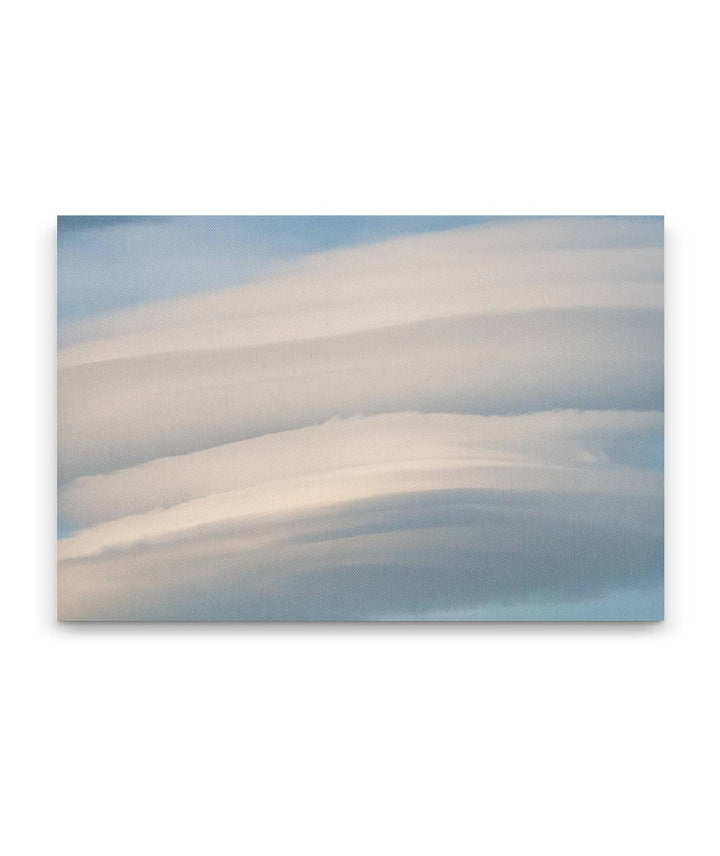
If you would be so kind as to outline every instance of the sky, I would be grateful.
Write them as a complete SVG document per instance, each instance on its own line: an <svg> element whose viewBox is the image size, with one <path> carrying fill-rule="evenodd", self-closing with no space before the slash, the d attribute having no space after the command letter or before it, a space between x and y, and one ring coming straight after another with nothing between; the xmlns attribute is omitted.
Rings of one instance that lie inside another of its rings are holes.
<svg viewBox="0 0 720 856"><path fill-rule="evenodd" d="M72 620L660 620L663 608L663 220L649 217L475 218L411 217L62 217L58 219L58 598L60 618Z"/></svg>
<svg viewBox="0 0 720 856"><path fill-rule="evenodd" d="M293 216L204 217L60 216L58 220L58 271L62 286L58 295L58 313L60 321L85 317L131 305L246 282L284 262L302 255L396 237L405 234L421 233L488 221L487 217L362 217L340 216L309 217Z"/></svg>

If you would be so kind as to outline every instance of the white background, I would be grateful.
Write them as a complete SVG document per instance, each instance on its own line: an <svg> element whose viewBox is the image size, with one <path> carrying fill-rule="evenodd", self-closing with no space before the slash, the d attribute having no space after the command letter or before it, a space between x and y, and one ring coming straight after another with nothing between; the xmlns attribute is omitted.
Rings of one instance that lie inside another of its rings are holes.
<svg viewBox="0 0 720 856"><path fill-rule="evenodd" d="M703 854L717 852L717 627L720 614L717 550L718 225L717 28L712 4L696 2L358 3L77 2L12 4L4 10L2 34L2 228L4 437L2 683L2 850L9 854L524 854ZM54 217L58 213L564 213L665 213L667 235L667 622L643 626L60 626L55 623Z"/></svg>

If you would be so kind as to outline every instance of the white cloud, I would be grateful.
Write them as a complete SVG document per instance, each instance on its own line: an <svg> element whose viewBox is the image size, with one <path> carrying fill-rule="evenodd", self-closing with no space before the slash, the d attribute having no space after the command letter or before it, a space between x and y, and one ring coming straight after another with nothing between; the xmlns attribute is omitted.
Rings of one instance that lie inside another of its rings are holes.
<svg viewBox="0 0 720 856"><path fill-rule="evenodd" d="M661 416L656 413L553 413L516 417L487 418L475 416L403 414L345 421L267 436L185 456L164 459L110 475L82 479L62 491L62 503L70 522L92 519L109 520L61 542L60 559L84 556L144 541L175 536L195 527L288 511L295 512L388 495L457 488L584 493L660 495L662 482L657 474L603 466L602 447L614 433L661 428ZM80 508L80 517L72 518L72 506Z"/></svg>
<svg viewBox="0 0 720 856"><path fill-rule="evenodd" d="M64 526L78 531L59 544L61 613L68 617L293 617L361 617L382 612L472 610L479 604L563 593L564 599L585 598L618 588L658 586L663 478L625 451L662 434L662 225L652 219L529 219L409 238L306 257L270 281L130 309L62 327L59 360L59 513Z"/></svg>
<svg viewBox="0 0 720 856"><path fill-rule="evenodd" d="M101 360L126 359L152 354L225 349L342 335L451 316L584 307L662 308L662 225L651 221L547 219L493 224L402 238L377 244L309 255L286 267L285 273L265 281L145 305L62 325L59 366L68 367Z"/></svg>

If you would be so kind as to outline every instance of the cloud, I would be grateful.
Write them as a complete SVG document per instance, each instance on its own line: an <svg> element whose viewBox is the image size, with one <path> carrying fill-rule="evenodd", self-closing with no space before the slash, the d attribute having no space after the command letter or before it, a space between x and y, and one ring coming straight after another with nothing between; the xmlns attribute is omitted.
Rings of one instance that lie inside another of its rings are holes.
<svg viewBox="0 0 720 856"><path fill-rule="evenodd" d="M309 589L307 609L317 609L312 591L349 618L353 612L340 604L333 589L347 590L341 567L351 568L351 595L363 602L379 585L375 577L383 567L397 596L388 600L386 609L400 609L404 599L422 610L437 607L438 590L422 580L416 566L432 562L447 584L445 599L457 584L458 605L473 605L459 595L531 599L560 584L566 594L605 591L618 581L618 562L627 560L629 538L637 565L657 556L656 543L662 512L662 475L629 468L613 455L625 438L658 433L662 428L661 413L569 411L498 417L411 413L342 420L155 461L107 475L78 479L60 493L66 518L82 530L59 543L62 585L81 599L83 613L121 616L129 593L135 610L138 582L146 608L179 618L189 584L222 611L249 595L263 615L278 616L277 587L281 579L284 592L308 584L298 578L308 576L318 583ZM564 553L547 565L554 537ZM483 581L470 585L471 567L482 570ZM655 565L650 563L637 579L645 586ZM185 617L195 617L197 606L192 598ZM596 569L614 550L612 566ZM62 601L70 612L76 608L69 597ZM425 599L412 590L422 583ZM488 567L497 575L491 585ZM97 589L98 567L103 586Z"/></svg>
<svg viewBox="0 0 720 856"><path fill-rule="evenodd" d="M153 303L62 326L59 359L59 513L63 529L73 533L59 542L59 610L65 618L366 618L483 614L494 606L538 615L548 603L578 604L628 593L625 603L653 603L636 617L655 617L662 583L662 477L656 451L662 447L662 222L652 218L541 218L512 220L316 254L296 261L271 278L233 288Z"/></svg>
<svg viewBox="0 0 720 856"><path fill-rule="evenodd" d="M646 491L645 485L658 483L656 474L628 468L612 459L620 441L662 432L662 415L657 412L554 411L516 416L488 417L474 415L397 413L347 419L259 437L183 455L163 458L108 474L80 478L61 488L60 497L66 524L77 530L120 518L179 507L194 500L238 495L235 506L242 515L263 507L275 511L273 493L284 493L278 509L334 503L338 493L351 500L378 494L401 491L450 488L465 478L467 487L479 487L593 491L613 486L615 492ZM260 507L259 491L268 490L268 498ZM139 522L135 520L129 531L140 532ZM242 503L243 491L252 498Z"/></svg>
<svg viewBox="0 0 720 856"><path fill-rule="evenodd" d="M281 619L319 620L391 618L496 605L506 607L578 602L620 591L654 594L662 582L657 570L662 563L662 503L658 496L624 496L453 489L402 494L186 529L173 537L145 542L140 546L63 559L59 569L59 602L62 617L94 620L140 618L166 620ZM658 614L634 617L659 618Z"/></svg>
<svg viewBox="0 0 720 856"><path fill-rule="evenodd" d="M64 367L96 361L182 351L205 351L328 337L459 315L586 307L662 308L662 222L652 218L538 219L496 223L400 238L380 243L308 255L284 265L283 272L269 279L151 303L61 325L60 365Z"/></svg>
<svg viewBox="0 0 720 856"><path fill-rule="evenodd" d="M61 371L59 393L59 469L62 482L85 473L104 472L163 456L179 454L240 439L323 422L332 417L408 410L492 414L575 407L598 409L660 409L662 405L662 315L655 310L582 310L461 316L334 337L228 350L169 354L93 363Z"/></svg>

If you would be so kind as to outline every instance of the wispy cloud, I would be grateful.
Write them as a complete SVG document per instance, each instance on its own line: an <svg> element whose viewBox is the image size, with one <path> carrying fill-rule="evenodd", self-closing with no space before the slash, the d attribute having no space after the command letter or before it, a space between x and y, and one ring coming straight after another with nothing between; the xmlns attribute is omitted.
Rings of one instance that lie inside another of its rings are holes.
<svg viewBox="0 0 720 856"><path fill-rule="evenodd" d="M144 305L63 325L59 358L59 517L73 534L60 542L60 609L67 618L376 618L486 611L507 604L520 616L554 599L573 604L623 591L645 592L653 605L635 617L655 617L662 578L662 477L642 448L657 448L662 436L662 222L653 218L544 218L498 222L309 255L254 283Z"/></svg>

